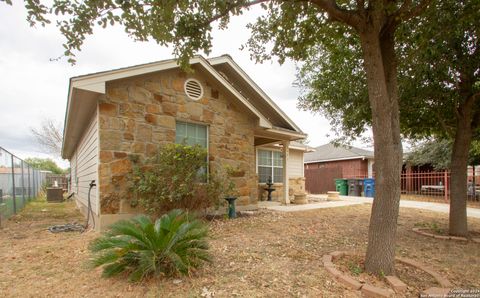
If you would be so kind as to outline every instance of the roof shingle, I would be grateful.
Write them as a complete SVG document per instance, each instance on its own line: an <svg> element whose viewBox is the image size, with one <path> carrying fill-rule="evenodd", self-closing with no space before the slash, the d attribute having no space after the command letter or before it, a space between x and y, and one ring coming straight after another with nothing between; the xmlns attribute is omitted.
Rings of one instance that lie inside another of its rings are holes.
<svg viewBox="0 0 480 298"><path fill-rule="evenodd" d="M315 152L305 153L305 163L309 163L321 161L332 161L345 159L366 158L374 158L374 152L354 147L344 147L342 146L336 147L333 143L329 143L315 148Z"/></svg>

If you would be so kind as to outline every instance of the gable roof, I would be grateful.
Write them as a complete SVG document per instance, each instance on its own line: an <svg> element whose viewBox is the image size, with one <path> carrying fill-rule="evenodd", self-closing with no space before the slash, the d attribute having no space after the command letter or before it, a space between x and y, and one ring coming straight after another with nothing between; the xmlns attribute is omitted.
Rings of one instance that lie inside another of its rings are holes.
<svg viewBox="0 0 480 298"><path fill-rule="evenodd" d="M305 163L309 163L322 162L342 160L359 159L374 159L374 152L354 147L346 147L342 146L336 147L333 143L329 143L315 148L315 152L306 153L304 157Z"/></svg>
<svg viewBox="0 0 480 298"><path fill-rule="evenodd" d="M223 55L218 57L208 59L208 61L218 72L227 77L230 84L238 90L243 96L256 102L256 106L259 110L263 114L277 126L281 128L285 128L292 129L296 131L302 131L275 103L248 75L231 57L230 55Z"/></svg>
<svg viewBox="0 0 480 298"><path fill-rule="evenodd" d="M233 60L230 56L225 55L216 58L206 59L201 56L196 56L189 60L192 68L200 68L225 87L228 92L258 118L258 126L265 130L287 135L291 138L302 139L307 136L251 79ZM106 93L106 82L180 67L176 59L165 60L95 73L74 77L70 79L68 98L64 129L62 152L62 158L70 158L85 128L88 117L95 112L98 96Z"/></svg>

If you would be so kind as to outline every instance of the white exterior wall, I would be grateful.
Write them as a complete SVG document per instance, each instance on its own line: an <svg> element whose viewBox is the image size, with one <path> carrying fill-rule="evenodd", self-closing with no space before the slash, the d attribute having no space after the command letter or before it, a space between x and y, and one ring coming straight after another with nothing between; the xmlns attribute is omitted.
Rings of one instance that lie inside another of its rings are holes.
<svg viewBox="0 0 480 298"><path fill-rule="evenodd" d="M300 150L289 149L289 157L287 165L288 165L289 177L289 178L293 178L304 177L304 161L303 157L304 152Z"/></svg>
<svg viewBox="0 0 480 298"><path fill-rule="evenodd" d="M287 165L288 169L288 178L295 178L304 177L304 152L301 150L289 149L289 153ZM256 171L258 175L258 149L277 151L282 152L278 147L268 146L257 146L256 149L256 153L255 157L256 163Z"/></svg>
<svg viewBox="0 0 480 298"><path fill-rule="evenodd" d="M71 167L71 191L75 193L77 203L80 203L86 207L88 206L88 197L89 185L92 180L94 180L98 186L99 147L98 146L98 111L91 118L90 122L83 133L83 135L76 147L75 151L70 161ZM99 215L98 187L95 186L91 191L90 199L93 212L98 215Z"/></svg>

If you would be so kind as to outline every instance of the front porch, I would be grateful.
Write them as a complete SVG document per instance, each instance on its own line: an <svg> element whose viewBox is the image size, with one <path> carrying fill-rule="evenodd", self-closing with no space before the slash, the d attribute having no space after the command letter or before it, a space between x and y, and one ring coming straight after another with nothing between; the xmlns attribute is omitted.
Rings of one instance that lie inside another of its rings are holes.
<svg viewBox="0 0 480 298"><path fill-rule="evenodd" d="M273 182L272 188L276 189L271 194L272 201L287 205L293 200L295 194L300 194L305 192L305 180L303 170L303 153L309 148L295 141L299 136L284 131L270 132L263 131L262 134L255 135L254 142L255 148L256 171L258 179L258 202L267 201L268 192L266 190L268 187L267 182Z"/></svg>

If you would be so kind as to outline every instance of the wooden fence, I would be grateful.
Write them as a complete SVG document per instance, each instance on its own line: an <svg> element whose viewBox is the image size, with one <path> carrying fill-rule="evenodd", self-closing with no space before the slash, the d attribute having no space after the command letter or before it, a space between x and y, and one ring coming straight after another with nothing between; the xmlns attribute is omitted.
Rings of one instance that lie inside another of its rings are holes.
<svg viewBox="0 0 480 298"><path fill-rule="evenodd" d="M320 194L325 193L329 191L335 190L335 184L334 179L338 178L342 178L342 167L337 167L335 168L325 168L305 169L305 173L306 183L305 185L306 191L312 194Z"/></svg>

